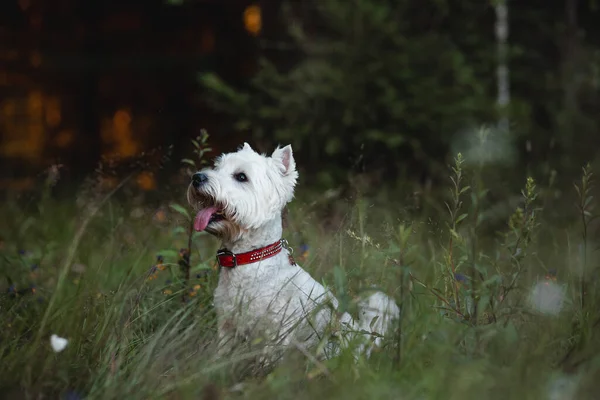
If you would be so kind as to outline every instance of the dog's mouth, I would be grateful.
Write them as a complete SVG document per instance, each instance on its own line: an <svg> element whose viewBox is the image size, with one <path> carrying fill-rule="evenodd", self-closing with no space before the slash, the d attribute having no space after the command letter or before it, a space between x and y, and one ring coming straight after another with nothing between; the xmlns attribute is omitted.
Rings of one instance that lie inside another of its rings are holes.
<svg viewBox="0 0 600 400"><path fill-rule="evenodd" d="M216 204L211 205L203 207L198 212L194 220L194 229L197 231L204 231L210 224L225 220L226 218L222 207Z"/></svg>

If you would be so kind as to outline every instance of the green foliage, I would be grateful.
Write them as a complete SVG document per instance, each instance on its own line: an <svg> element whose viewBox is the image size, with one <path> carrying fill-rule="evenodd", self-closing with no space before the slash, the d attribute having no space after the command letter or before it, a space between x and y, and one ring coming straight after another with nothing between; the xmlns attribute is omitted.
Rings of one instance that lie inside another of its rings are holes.
<svg viewBox="0 0 600 400"><path fill-rule="evenodd" d="M583 218L567 228L555 226L543 219L540 184L528 177L521 194L521 202L500 232L485 243L481 226L487 191L478 166L470 168L468 161L459 154L450 168L448 211L410 220L402 219L402 204L395 203L373 208L369 199L358 199L341 231L326 230L312 208L297 200L290 209L291 226L300 226L311 250L301 263L316 279L328 283L345 308L353 314L359 297L374 286L395 297L402 310L397 326L384 338L384 347L370 359L354 360L350 348L331 360L317 359L326 350L325 342L316 349L292 349L283 363L266 375L255 363L262 340L228 357L215 356L216 321L211 303L219 273L211 267L217 241L204 235L190 235L188 207L171 203L165 222L140 220L128 213L128 204L104 195L92 214L44 195L32 210L26 203L8 202L1 212L6 223L2 227L0 317L0 390L20 398L46 396L56 398L72 390L88 398L179 398L234 397L233 388L247 398L304 398L325 397L334 399L389 398L401 393L404 398L554 398L562 396L593 399L597 392L600 308L594 252L573 253L591 239L586 233L593 216L593 176L591 167L584 168L582 180L572 195ZM530 300L538 285L564 287L563 300L553 314L540 312ZM70 340L64 352L53 353L47 341L52 333ZM538 233L542 230L554 240L544 241ZM556 379L566 383L559 388L551 387ZM588 269L583 276L579 273L587 261ZM444 203L443 195L429 200ZM189 268L181 274L182 259ZM443 229L431 229L438 220ZM293 248L302 242L290 239ZM546 262L540 255L551 253ZM334 324L332 334L340 332Z"/></svg>
<svg viewBox="0 0 600 400"><path fill-rule="evenodd" d="M206 130L201 130L201 134L194 139L192 139L193 153L197 159L193 159L185 158L181 162L197 170L199 168L206 165L207 161L205 155L213 150L209 145L208 141L209 135Z"/></svg>
<svg viewBox="0 0 600 400"><path fill-rule="evenodd" d="M485 12L486 6L452 6L446 1L427 1L416 8L408 0L359 0L349 5L346 0L311 1L307 15L301 15L293 4L286 8L293 44L303 55L302 59L288 70L281 69L267 59L262 59L258 73L253 77L248 91L239 91L212 73L201 75L200 79L214 107L232 115L237 129L249 129L259 138L292 144L299 154L345 176L345 171L352 167L386 166L392 168L404 168L411 162L425 170L441 172L447 148L454 135L493 115L493 100L487 91L485 82L478 78L480 69L491 68L490 55L480 49L492 48L489 42L479 38L479 51L472 51L476 37L473 22L448 22L455 30L451 34L419 22L427 9L427 17L435 22L458 17L458 13L469 11L474 16Z"/></svg>

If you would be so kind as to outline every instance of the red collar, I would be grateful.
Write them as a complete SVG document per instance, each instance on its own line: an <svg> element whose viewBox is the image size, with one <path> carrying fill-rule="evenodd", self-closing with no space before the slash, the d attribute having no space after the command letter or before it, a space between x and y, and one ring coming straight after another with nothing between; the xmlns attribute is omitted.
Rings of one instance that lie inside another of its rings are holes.
<svg viewBox="0 0 600 400"><path fill-rule="evenodd" d="M222 249L217 252L217 261L220 266L223 267L233 268L240 265L249 264L272 257L280 253L283 248L287 243L284 238L274 243L258 249L243 253L235 254L228 250ZM290 262L293 263L293 261L290 253Z"/></svg>

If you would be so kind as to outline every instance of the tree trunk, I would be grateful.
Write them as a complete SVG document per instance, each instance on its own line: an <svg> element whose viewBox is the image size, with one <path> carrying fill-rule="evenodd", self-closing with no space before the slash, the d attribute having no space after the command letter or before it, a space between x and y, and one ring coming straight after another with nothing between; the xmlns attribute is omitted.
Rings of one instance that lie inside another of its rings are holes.
<svg viewBox="0 0 600 400"><path fill-rule="evenodd" d="M509 31L508 9L507 0L497 0L495 7L496 23L495 30L497 45L497 103L499 112L498 129L504 133L509 133L509 122L507 106L510 104L510 89L508 59L508 47L507 42Z"/></svg>
<svg viewBox="0 0 600 400"><path fill-rule="evenodd" d="M577 78L576 74L578 50L578 36L577 5L577 0L566 0L565 4L566 24L564 48L564 67L563 74L564 104L566 111L570 113L577 111Z"/></svg>

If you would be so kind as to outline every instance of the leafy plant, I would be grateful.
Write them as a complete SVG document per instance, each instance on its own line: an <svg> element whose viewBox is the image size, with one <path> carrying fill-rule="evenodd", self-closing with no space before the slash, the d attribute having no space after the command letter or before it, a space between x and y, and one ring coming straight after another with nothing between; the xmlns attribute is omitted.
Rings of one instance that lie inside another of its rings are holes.
<svg viewBox="0 0 600 400"><path fill-rule="evenodd" d="M243 131L250 130L257 139L291 143L308 166L318 161L320 173L326 168L335 180L346 179L348 170L370 171L385 166L388 171L425 172L438 176L444 168L437 160L443 160L449 145L457 133L493 115L493 101L484 83L477 78L478 69L491 61L491 56L482 51L471 52L474 24L468 23L453 26L462 33L451 38L442 30L432 31L429 25L415 22L423 17L422 10L428 9L428 20L443 20L448 14L450 6L447 1L427 1L416 9L409 1L375 0L354 2L350 7L345 0L310 1L306 10L291 2L286 3L284 15L289 25L290 47L301 54L300 61L285 71L263 57L248 90L239 90L211 72L200 75L200 81L207 91L207 101L215 108L232 116L236 128ZM476 15L486 13L486 8L465 5L458 6Z"/></svg>
<svg viewBox="0 0 600 400"><path fill-rule="evenodd" d="M192 270L191 259L193 239L197 234L194 230L194 218L183 205L176 203L171 203L170 208L181 215L184 219L185 225L174 228L177 230L181 230L187 233L187 247L180 249L178 254L179 258L178 263L183 279L184 290L182 294L182 301L186 302L188 298L188 294L195 294L194 289L188 293L187 289ZM192 140L194 159L185 158L181 162L189 166L188 171L190 176L207 163L205 155L212 150L208 144L209 134L203 129L200 135ZM202 272L207 269L204 265L200 265L193 270L202 270Z"/></svg>

